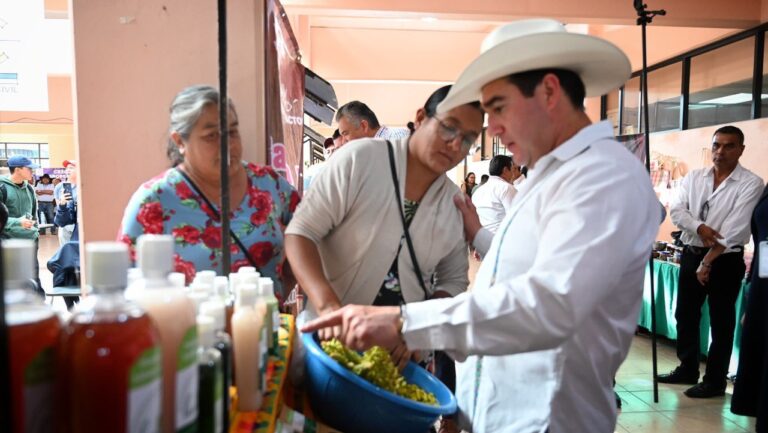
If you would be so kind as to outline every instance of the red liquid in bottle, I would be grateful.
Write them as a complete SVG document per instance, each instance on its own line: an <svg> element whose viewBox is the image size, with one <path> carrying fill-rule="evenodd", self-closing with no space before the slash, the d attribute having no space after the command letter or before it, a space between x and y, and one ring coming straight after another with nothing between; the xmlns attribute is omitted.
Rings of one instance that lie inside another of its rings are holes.
<svg viewBox="0 0 768 433"><path fill-rule="evenodd" d="M89 323L85 320L77 321L77 317L64 329L59 376L63 378L62 389L65 396L62 401L66 406L64 410L67 417L67 431L74 433L129 432L129 422L142 422L144 426L141 431L157 432L160 428L158 416L161 412L160 351L159 336L148 315L143 312L139 314L120 313L115 320ZM136 378L135 367L140 360L157 372L141 373L145 375L144 386L147 391L154 384L157 392L150 392L139 400L143 408L137 406L137 400L131 399L132 385ZM142 420L136 418L136 410L146 418Z"/></svg>
<svg viewBox="0 0 768 433"><path fill-rule="evenodd" d="M9 320L9 339L11 378L11 402L13 417L13 433L27 433L48 432L53 424L54 382L56 349L59 337L60 325L58 317L50 313L43 313L47 318L15 324Z"/></svg>

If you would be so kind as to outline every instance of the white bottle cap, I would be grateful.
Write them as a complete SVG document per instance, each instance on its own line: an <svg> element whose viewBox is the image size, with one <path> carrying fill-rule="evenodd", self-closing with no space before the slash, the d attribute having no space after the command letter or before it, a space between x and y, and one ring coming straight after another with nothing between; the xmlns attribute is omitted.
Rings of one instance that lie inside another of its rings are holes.
<svg viewBox="0 0 768 433"><path fill-rule="evenodd" d="M124 289L128 283L128 270L130 263L129 253L127 245L121 242L90 242L85 245L88 267L88 284L97 292L101 289Z"/></svg>
<svg viewBox="0 0 768 433"><path fill-rule="evenodd" d="M217 276L214 281L214 293L222 299L224 299L228 296L229 284L228 278L225 276Z"/></svg>
<svg viewBox="0 0 768 433"><path fill-rule="evenodd" d="M2 240L3 263L4 277L6 281L27 281L35 278L34 273L35 259L35 242L31 240L15 239Z"/></svg>
<svg viewBox="0 0 768 433"><path fill-rule="evenodd" d="M161 235L149 234L139 236L137 243L137 251L138 263L144 277L147 278L167 278L173 269L174 245L174 240L172 236L168 235Z"/></svg>
<svg viewBox="0 0 768 433"><path fill-rule="evenodd" d="M254 284L240 284L237 296L238 296L238 305L254 305L258 297L258 286Z"/></svg>
<svg viewBox="0 0 768 433"><path fill-rule="evenodd" d="M272 279L267 277L261 277L259 280L259 287L260 285L262 295L268 297L273 298L275 297L274 292L274 284Z"/></svg>
<svg viewBox="0 0 768 433"><path fill-rule="evenodd" d="M190 293L200 293L206 296L211 296L213 291L213 287L209 284L198 280L195 280L188 288Z"/></svg>
<svg viewBox="0 0 768 433"><path fill-rule="evenodd" d="M234 297L237 294L239 285L241 280L240 281L241 274L235 273L230 273L229 276L229 291Z"/></svg>
<svg viewBox="0 0 768 433"><path fill-rule="evenodd" d="M177 272L171 272L168 276L168 278L173 286L179 288L185 288L186 284L186 278L185 274Z"/></svg>
<svg viewBox="0 0 768 433"><path fill-rule="evenodd" d="M255 267L249 266L244 266L239 268L238 273L242 274L257 273L258 273Z"/></svg>
<svg viewBox="0 0 768 433"><path fill-rule="evenodd" d="M219 300L214 299L203 302L200 306L198 315L209 316L214 319L214 326L217 331L223 331L226 326L226 314L225 305Z"/></svg>
<svg viewBox="0 0 768 433"><path fill-rule="evenodd" d="M240 274L239 277L239 285L249 284L256 285L258 288L260 277L258 273L246 273L244 274Z"/></svg>
<svg viewBox="0 0 768 433"><path fill-rule="evenodd" d="M142 269L133 267L127 270L127 278L128 284L129 286L138 281L142 279L142 275L141 270Z"/></svg>
<svg viewBox="0 0 768 433"><path fill-rule="evenodd" d="M206 283L213 285L216 277L216 272L212 270L204 270L196 273L195 280L199 280Z"/></svg>
<svg viewBox="0 0 768 433"><path fill-rule="evenodd" d="M215 323L214 319L206 315L199 315L196 317L198 338L199 346L205 348L213 347L215 340Z"/></svg>

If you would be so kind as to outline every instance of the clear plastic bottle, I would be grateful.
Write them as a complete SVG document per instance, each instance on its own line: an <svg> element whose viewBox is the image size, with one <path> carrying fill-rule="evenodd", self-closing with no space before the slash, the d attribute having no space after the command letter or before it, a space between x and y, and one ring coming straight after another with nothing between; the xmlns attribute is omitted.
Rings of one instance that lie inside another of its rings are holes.
<svg viewBox="0 0 768 433"><path fill-rule="evenodd" d="M174 249L174 239L167 235L141 235L137 243L137 256L143 277L131 292L140 306L146 310L155 322L160 334L163 357L163 433L196 431L198 413L197 400L198 384L197 351L198 344L195 307L183 289L173 285L168 278L172 268Z"/></svg>
<svg viewBox="0 0 768 433"><path fill-rule="evenodd" d="M88 281L92 289L91 294L78 305L74 315L64 329L60 354L59 372L63 410L66 431L79 433L122 432L129 433L136 432L159 433L161 428L162 404L162 364L160 335L149 317L141 308L124 297L130 260L127 245L117 242L95 242L86 245L88 268Z"/></svg>
<svg viewBox="0 0 768 433"><path fill-rule="evenodd" d="M218 299L214 298L200 305L199 315L209 316L213 318L215 332L214 347L219 351L221 355L223 376L222 391L224 406L224 431L229 431L230 394L229 390L233 382L232 344L232 340L229 334L224 331L226 314L225 305Z"/></svg>
<svg viewBox="0 0 768 433"><path fill-rule="evenodd" d="M263 397L261 389L261 353L260 338L263 331L263 315L257 308L257 286L252 284L241 284L239 288L236 307L232 319L232 330L235 373L235 378L238 395L238 410L242 412L256 411L260 409Z"/></svg>
<svg viewBox="0 0 768 433"><path fill-rule="evenodd" d="M34 291L35 246L32 240L9 239L2 242L3 265L5 284L4 300L6 305L5 320L8 327L11 383L11 393L10 398L13 423L13 433L41 433L48 432L54 423L53 417L56 400L54 395L56 355L61 327L58 316L48 307Z"/></svg>
<svg viewBox="0 0 768 433"><path fill-rule="evenodd" d="M223 387L224 377L222 366L222 354L214 347L215 341L215 332L214 319L205 315L198 315L197 320L198 333L200 344L198 350L199 385L198 402L199 411L198 428L198 433L224 433L224 420L225 416L224 401Z"/></svg>

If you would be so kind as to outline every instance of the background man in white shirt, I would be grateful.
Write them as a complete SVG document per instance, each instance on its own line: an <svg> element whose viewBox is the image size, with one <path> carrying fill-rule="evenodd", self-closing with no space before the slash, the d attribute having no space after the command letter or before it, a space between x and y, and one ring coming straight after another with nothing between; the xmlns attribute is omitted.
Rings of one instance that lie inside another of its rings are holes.
<svg viewBox="0 0 768 433"><path fill-rule="evenodd" d="M482 54L466 68L439 109L443 110L480 98L488 117L488 133L499 137L506 148L530 169L530 175L494 237L482 227L467 198L455 199L465 219L465 236L479 250L487 253L477 275L473 291L450 299L411 303L399 308L349 306L310 323L303 331L341 325L343 342L358 350L377 344L390 348L405 341L409 350L440 349L462 363L457 364L457 396L464 425L475 432L513 433L524 432L614 433L616 417L612 378L628 353L642 299L644 273L658 227L658 203L642 163L614 140L611 122L593 125L583 110L583 97L601 95L621 85L629 76L631 68L627 57L614 44L592 36L568 33L558 21L541 19L513 22L492 32L483 43Z"/></svg>
<svg viewBox="0 0 768 433"><path fill-rule="evenodd" d="M472 200L483 227L495 233L511 205L517 191L511 183L521 175L518 167L514 163L512 157L505 155L497 155L489 162L489 180L473 194Z"/></svg>
<svg viewBox="0 0 768 433"><path fill-rule="evenodd" d="M336 119L341 137L344 144L352 140L363 138L380 138L392 141L410 136L410 131L406 128L391 128L380 124L375 114L367 105L362 102L354 100L347 103L338 109L336 115Z"/></svg>
<svg viewBox="0 0 768 433"><path fill-rule="evenodd" d="M694 170L685 176L670 207L672 222L682 230L681 240L686 245L681 259L676 313L678 341L676 351L681 364L670 373L659 375L658 382L696 384L684 392L690 398L705 398L724 395L728 368L733 344L735 321L735 304L745 272L742 247L749 242L751 215L763 189L763 180L740 165L739 160L745 147L743 131L733 126L724 126L713 133L712 152L713 167ZM712 341L709 349L705 374L702 382L697 384L699 376L699 330L702 306L706 298L709 307Z"/></svg>

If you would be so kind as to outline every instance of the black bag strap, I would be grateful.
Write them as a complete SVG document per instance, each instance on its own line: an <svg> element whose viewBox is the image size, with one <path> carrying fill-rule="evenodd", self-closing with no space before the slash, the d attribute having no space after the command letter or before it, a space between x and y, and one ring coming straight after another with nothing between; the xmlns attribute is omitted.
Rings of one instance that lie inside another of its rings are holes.
<svg viewBox="0 0 768 433"><path fill-rule="evenodd" d="M220 212L202 192L186 173L177 167L176 169L192 188L205 202L214 215L221 220ZM252 257L249 254L247 249L239 238L230 227L230 236L243 253L250 264L253 267L259 272L261 272L260 268L256 264ZM227 272L227 270L223 270L223 272Z"/></svg>
<svg viewBox="0 0 768 433"><path fill-rule="evenodd" d="M422 275L409 232L403 209L399 187L399 183L397 175L393 147L391 143L388 139L387 144L392 178L394 186L395 194L398 206L398 213L400 214L405 237L409 252L417 277L418 282L424 293L426 299L429 297L427 289L424 283Z"/></svg>

